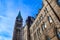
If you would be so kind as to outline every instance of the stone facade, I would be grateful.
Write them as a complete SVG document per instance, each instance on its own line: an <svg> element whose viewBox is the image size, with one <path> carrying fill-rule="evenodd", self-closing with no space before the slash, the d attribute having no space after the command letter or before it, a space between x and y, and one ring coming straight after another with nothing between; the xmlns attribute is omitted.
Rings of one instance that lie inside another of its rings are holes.
<svg viewBox="0 0 60 40"><path fill-rule="evenodd" d="M18 31L15 32L14 30L14 33L16 33L16 34L14 34L13 38L14 38L14 40L15 40L15 38L18 38L16 40L21 40L21 39L19 39L19 38L23 38L24 40L60 40L60 5L57 4L57 2L58 0L43 0L43 6L42 9L39 12L35 20L34 20L34 18L31 17L28 17L28 19L26 20L26 25L24 26L24 28L23 28L23 35L22 35L22 32L20 31L19 34L21 34L21 36L20 37L15 36L17 34ZM20 23L19 23L20 27L21 25L20 25L21 21L20 21ZM14 37L16 37L14 38ZM17 26L18 26L18 25ZM16 26L15 26L16 27ZM16 29L15 30L16 30ZM20 29L19 29L20 30ZM18 36L19 36L19 35ZM22 37L23 36L23 37Z"/></svg>
<svg viewBox="0 0 60 40"><path fill-rule="evenodd" d="M27 25L25 25L23 31L24 29L24 40L28 40L28 29Z"/></svg>
<svg viewBox="0 0 60 40"><path fill-rule="evenodd" d="M60 40L60 6L58 5L56 0L43 0L43 7L40 11L37 17L33 23L30 27L29 29L30 31L30 40ZM25 32L24 33L27 31L27 28L26 26L24 29ZM26 38L25 40L27 40ZM27 32L27 33L28 33L29 32ZM26 34L26 35L27 35L28 34ZM28 37L29 37L29 36L28 35ZM25 35L25 34L24 34L24 35Z"/></svg>
<svg viewBox="0 0 60 40"><path fill-rule="evenodd" d="M29 16L28 17L26 21L26 25L24 27L24 40L31 40L30 33L30 27L34 21L35 19L33 17Z"/></svg>

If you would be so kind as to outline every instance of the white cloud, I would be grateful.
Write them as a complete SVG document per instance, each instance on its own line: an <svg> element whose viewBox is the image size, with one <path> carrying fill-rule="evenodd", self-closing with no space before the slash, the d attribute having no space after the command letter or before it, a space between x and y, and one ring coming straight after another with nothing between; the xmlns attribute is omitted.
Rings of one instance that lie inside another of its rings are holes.
<svg viewBox="0 0 60 40"><path fill-rule="evenodd" d="M8 17L0 16L0 17L2 21L0 23L0 40L8 40L10 38L5 37L3 33L5 32L6 33L5 36L7 33L7 36L11 36L10 40L12 39L13 27L14 27L13 23L14 23L13 19Z"/></svg>
<svg viewBox="0 0 60 40"><path fill-rule="evenodd" d="M24 20L25 22L26 17L34 12L32 10L34 9L30 6L32 5L27 5L22 2L26 0L2 0L2 3L1 0L0 1L0 32L1 36L0 34L0 40L12 40L12 38L13 34L12 36L14 27L15 19L16 15L17 16L19 9L21 12ZM5 37L6 34L9 36L10 36L12 37ZM3 33L6 33L5 35L1 34ZM33 7L34 7L34 6L33 5ZM4 17L4 15L5 15L5 16Z"/></svg>
<svg viewBox="0 0 60 40"><path fill-rule="evenodd" d="M13 40L11 38L7 38L3 36L0 36L0 40Z"/></svg>

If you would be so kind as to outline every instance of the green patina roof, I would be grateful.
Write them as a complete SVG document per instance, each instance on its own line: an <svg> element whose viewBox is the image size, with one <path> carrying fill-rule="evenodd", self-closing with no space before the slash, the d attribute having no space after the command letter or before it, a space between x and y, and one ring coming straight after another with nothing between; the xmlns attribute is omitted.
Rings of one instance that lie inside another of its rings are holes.
<svg viewBox="0 0 60 40"><path fill-rule="evenodd" d="M19 15L18 13L17 19L22 19L21 12L19 10Z"/></svg>

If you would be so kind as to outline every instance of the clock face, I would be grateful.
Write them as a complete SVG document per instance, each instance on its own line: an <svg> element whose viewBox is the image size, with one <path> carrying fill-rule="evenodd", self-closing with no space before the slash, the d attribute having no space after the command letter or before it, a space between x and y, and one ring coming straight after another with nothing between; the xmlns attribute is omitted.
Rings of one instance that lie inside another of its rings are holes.
<svg viewBox="0 0 60 40"><path fill-rule="evenodd" d="M57 0L57 3L60 7L60 0Z"/></svg>
<svg viewBox="0 0 60 40"><path fill-rule="evenodd" d="M22 19L17 19L20 20Z"/></svg>

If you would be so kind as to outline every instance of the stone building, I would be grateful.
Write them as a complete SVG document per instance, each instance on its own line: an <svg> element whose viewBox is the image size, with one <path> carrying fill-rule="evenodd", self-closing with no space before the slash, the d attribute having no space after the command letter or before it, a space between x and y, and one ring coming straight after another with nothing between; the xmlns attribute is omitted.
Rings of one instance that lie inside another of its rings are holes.
<svg viewBox="0 0 60 40"><path fill-rule="evenodd" d="M30 30L30 40L60 40L60 0L43 0L43 8L40 11L37 17L35 20L32 25L32 23L29 29ZM29 31L27 30L27 26L24 29L26 29L25 31ZM28 40L28 39L25 39L25 40ZM28 34L29 32L27 32ZM25 33L25 32L24 32ZM25 35L25 34L24 34ZM29 36L28 37L29 37Z"/></svg>
<svg viewBox="0 0 60 40"><path fill-rule="evenodd" d="M28 17L26 21L26 24L23 29L23 35L23 39L26 40L60 40L60 0L43 0L43 6L41 10L39 12L35 20L33 19L35 18ZM13 38L14 40L16 39L14 38L18 38L15 40L17 40L19 39L20 40L19 38L21 38L22 36L18 37L20 35L16 36L17 32L19 33L22 34L22 33L20 33L20 31L14 31L14 35ZM21 21L20 23L22 23ZM16 28L14 29L16 30ZM20 24L19 23L19 25L20 25ZM18 25L17 24L17 26L18 26ZM21 24L21 26L22 26L22 25ZM16 27L16 26L15 25L15 27ZM19 30L20 30L20 29L19 28Z"/></svg>

